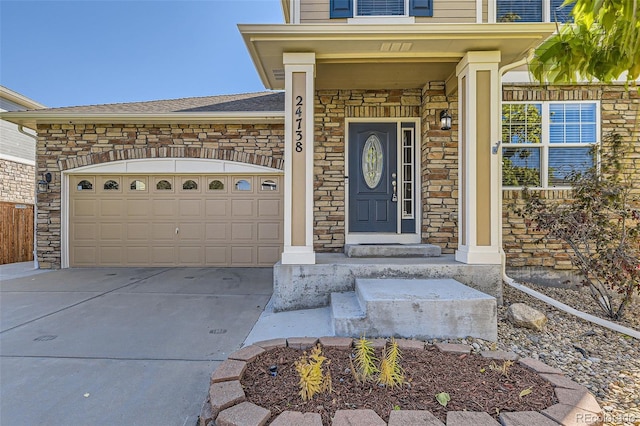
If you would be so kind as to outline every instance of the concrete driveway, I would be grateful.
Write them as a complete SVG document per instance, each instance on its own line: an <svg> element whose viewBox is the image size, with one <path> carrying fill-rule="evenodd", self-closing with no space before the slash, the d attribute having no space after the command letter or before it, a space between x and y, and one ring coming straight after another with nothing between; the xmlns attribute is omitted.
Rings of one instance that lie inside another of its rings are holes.
<svg viewBox="0 0 640 426"><path fill-rule="evenodd" d="M94 268L59 270L16 278L0 276L0 424L4 426L35 425L195 425L208 388L210 374L221 361L240 347L259 317L270 297L272 288L272 269L208 268Z"/></svg>

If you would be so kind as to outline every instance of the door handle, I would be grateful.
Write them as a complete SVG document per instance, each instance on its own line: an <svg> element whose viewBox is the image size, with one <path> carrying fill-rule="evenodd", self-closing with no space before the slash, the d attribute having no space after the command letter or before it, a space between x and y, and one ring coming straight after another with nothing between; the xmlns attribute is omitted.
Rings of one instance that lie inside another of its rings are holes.
<svg viewBox="0 0 640 426"><path fill-rule="evenodd" d="M398 199L397 194L397 184L396 180L391 181L392 185L393 192L391 201L393 202L397 202Z"/></svg>

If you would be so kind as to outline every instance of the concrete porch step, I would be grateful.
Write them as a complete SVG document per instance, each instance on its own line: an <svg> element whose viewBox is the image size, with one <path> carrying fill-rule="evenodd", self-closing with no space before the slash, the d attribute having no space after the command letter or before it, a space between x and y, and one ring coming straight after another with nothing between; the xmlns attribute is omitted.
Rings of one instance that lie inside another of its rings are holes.
<svg viewBox="0 0 640 426"><path fill-rule="evenodd" d="M346 256L352 258L375 257L390 257L394 258L417 257L437 257L441 256L441 247L429 244L348 244L344 246L344 251Z"/></svg>
<svg viewBox="0 0 640 426"><path fill-rule="evenodd" d="M335 293L331 294L331 307L333 327L337 336L358 337L364 335L368 337L399 337L425 339L438 338L461 338L469 336L495 341L497 337L497 305L496 298L464 285L453 279L396 279L356 279L355 292Z"/></svg>

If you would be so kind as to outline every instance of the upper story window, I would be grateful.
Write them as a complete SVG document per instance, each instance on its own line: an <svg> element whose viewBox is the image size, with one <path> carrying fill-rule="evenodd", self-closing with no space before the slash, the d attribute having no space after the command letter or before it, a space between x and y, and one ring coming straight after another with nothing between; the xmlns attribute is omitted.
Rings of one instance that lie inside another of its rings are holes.
<svg viewBox="0 0 640 426"><path fill-rule="evenodd" d="M433 11L432 0L330 0L330 18L374 17L373 16L379 17L418 16L433 16Z"/></svg>
<svg viewBox="0 0 640 426"><path fill-rule="evenodd" d="M496 22L558 22L563 23L571 21L571 12L573 4L563 6L564 0L497 0L496 18Z"/></svg>
<svg viewBox="0 0 640 426"><path fill-rule="evenodd" d="M503 172L502 179L504 187L521 187L525 186L539 188L562 187L568 186L568 178L573 171L584 171L593 165L591 150L592 146L599 142L598 102L539 102L537 103L504 103L502 109Z"/></svg>

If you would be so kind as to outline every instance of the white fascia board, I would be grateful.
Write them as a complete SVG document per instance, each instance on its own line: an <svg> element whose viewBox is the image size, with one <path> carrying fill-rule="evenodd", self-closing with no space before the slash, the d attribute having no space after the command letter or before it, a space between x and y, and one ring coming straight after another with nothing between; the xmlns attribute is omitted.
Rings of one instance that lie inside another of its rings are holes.
<svg viewBox="0 0 640 426"><path fill-rule="evenodd" d="M15 103L28 109L42 109L47 107L27 97L5 87L0 85L0 97L1 97Z"/></svg>
<svg viewBox="0 0 640 426"><path fill-rule="evenodd" d="M21 112L12 112L0 113L0 118L10 122L30 128L35 130L37 123L45 124L68 123L189 123L195 122L216 123L279 123L284 122L284 111L262 112L251 112L191 113L163 113L159 114L147 113L80 113L40 111L23 111Z"/></svg>

